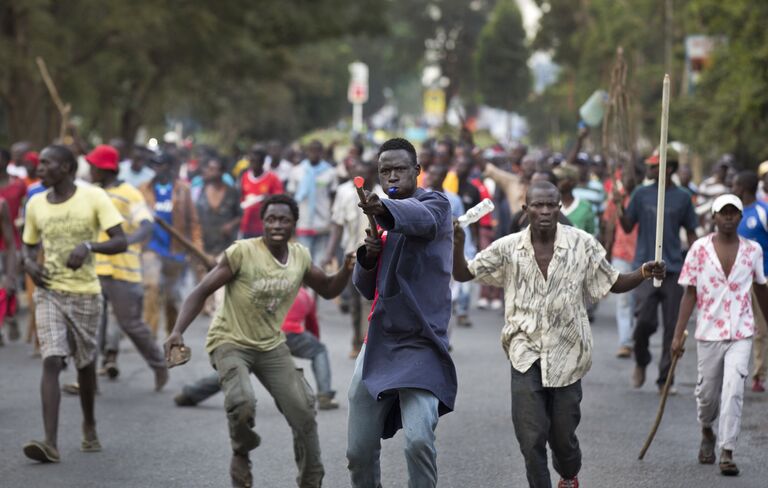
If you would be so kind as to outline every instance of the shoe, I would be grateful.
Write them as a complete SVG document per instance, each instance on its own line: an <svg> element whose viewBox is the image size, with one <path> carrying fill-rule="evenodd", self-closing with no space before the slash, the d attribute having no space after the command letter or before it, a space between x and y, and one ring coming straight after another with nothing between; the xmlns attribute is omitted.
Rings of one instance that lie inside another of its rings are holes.
<svg viewBox="0 0 768 488"><path fill-rule="evenodd" d="M20 333L18 323L15 318L12 318L7 321L8 331L8 336L10 341L17 341L20 337Z"/></svg>
<svg viewBox="0 0 768 488"><path fill-rule="evenodd" d="M472 323L469 319L467 315L461 315L457 316L457 324L462 327L471 327Z"/></svg>
<svg viewBox="0 0 768 488"><path fill-rule="evenodd" d="M678 394L678 390L673 386L670 386L668 393L668 396L675 396ZM663 385L662 385L658 387L658 392L660 396L663 392Z"/></svg>
<svg viewBox="0 0 768 488"><path fill-rule="evenodd" d="M156 369L154 372L155 374L155 392L160 392L167 383L169 379L168 369L164 367Z"/></svg>
<svg viewBox="0 0 768 488"><path fill-rule="evenodd" d="M631 357L632 353L632 349L627 346L621 346L616 354L616 358L626 359Z"/></svg>
<svg viewBox="0 0 768 488"><path fill-rule="evenodd" d="M79 395L80 392L79 383L75 382L73 383L66 383L62 386L61 390L65 393L71 395Z"/></svg>
<svg viewBox="0 0 768 488"><path fill-rule="evenodd" d="M632 384L634 388L641 388L645 381L645 367L635 366L632 377Z"/></svg>
<svg viewBox="0 0 768 488"><path fill-rule="evenodd" d="M751 389L753 390L751 391L758 393L762 393L766 391L763 382L760 378L754 378L753 384Z"/></svg>
<svg viewBox="0 0 768 488"><path fill-rule="evenodd" d="M23 446L23 452L28 458L42 463L58 463L60 460L60 456L58 450L44 442L40 441L31 441Z"/></svg>
<svg viewBox="0 0 768 488"><path fill-rule="evenodd" d="M484 310L488 309L489 305L489 303L488 299L484 298L480 298L477 302L476 307L480 310Z"/></svg>
<svg viewBox="0 0 768 488"><path fill-rule="evenodd" d="M174 397L175 404L179 407L193 407L197 405L197 403L183 393L180 393Z"/></svg>
<svg viewBox="0 0 768 488"><path fill-rule="evenodd" d="M247 455L242 455L233 453L230 469L230 474L233 488L251 488L253 485L253 477L251 471L251 463Z"/></svg>
<svg viewBox="0 0 768 488"><path fill-rule="evenodd" d="M318 410L333 410L339 408L339 404L333 400L332 396L326 395L317 395L318 403Z"/></svg>
<svg viewBox="0 0 768 488"><path fill-rule="evenodd" d="M733 460L732 451L724 449L721 452L719 467L722 475L727 476L737 476L741 472Z"/></svg>
<svg viewBox="0 0 768 488"><path fill-rule="evenodd" d="M119 370L115 361L109 361L104 364L104 368L108 377L113 380L119 376Z"/></svg>
<svg viewBox="0 0 768 488"><path fill-rule="evenodd" d="M716 459L714 450L716 442L716 437L710 427L709 429L702 429L702 438L698 458L698 462L701 464L714 464Z"/></svg>
<svg viewBox="0 0 768 488"><path fill-rule="evenodd" d="M495 299L491 302L490 306L491 310L501 310L503 306L503 302L499 299Z"/></svg>
<svg viewBox="0 0 768 488"><path fill-rule="evenodd" d="M558 484L558 488L579 488L579 482L577 477L573 477L575 478L567 479L561 479Z"/></svg>

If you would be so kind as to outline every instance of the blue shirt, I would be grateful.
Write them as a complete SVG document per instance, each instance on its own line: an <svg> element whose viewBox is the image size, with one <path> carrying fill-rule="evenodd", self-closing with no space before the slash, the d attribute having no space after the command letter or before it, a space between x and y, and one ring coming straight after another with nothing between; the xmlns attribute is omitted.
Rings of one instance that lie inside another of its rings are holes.
<svg viewBox="0 0 768 488"><path fill-rule="evenodd" d="M156 183L153 187L155 198L155 206L153 210L157 218L162 219L172 225L172 213L173 205L172 201L173 187L173 183L164 184ZM180 261L184 261L184 254L171 254L171 235L156 223L153 228L152 238L147 248L152 250L162 257Z"/></svg>
<svg viewBox="0 0 768 488"><path fill-rule="evenodd" d="M671 273L679 273L683 265L683 257L679 234L680 228L684 228L688 231L694 232L698 224L694 208L688 193L678 187L667 187L665 198L662 258L666 265L667 271ZM635 258L633 264L635 268L646 262L654 260L655 254L656 224L658 183L637 188L633 193L625 215L632 225L638 224L638 235Z"/></svg>
<svg viewBox="0 0 768 488"><path fill-rule="evenodd" d="M738 228L738 234L743 237L754 241L758 243L762 249L764 258L763 263L764 273L768 274L768 261L765 257L768 253L768 204L761 201L756 202L744 208L742 219Z"/></svg>

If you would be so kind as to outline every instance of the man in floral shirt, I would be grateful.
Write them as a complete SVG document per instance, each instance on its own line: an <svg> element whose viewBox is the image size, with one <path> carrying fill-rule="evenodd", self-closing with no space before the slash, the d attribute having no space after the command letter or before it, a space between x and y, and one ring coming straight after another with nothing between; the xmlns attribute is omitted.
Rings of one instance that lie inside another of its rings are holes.
<svg viewBox="0 0 768 488"><path fill-rule="evenodd" d="M753 286L761 310L768 313L768 292L763 266L763 251L757 243L740 237L737 232L743 210L742 202L735 195L727 194L719 197L713 202L712 210L717 231L694 242L687 255L678 283L686 288L681 302L679 316L672 345L672 354L682 355L682 336L695 306L699 308L695 337L697 341L698 377L696 391L698 418L702 428L702 441L698 457L701 464L713 464L715 460L715 437L712 426L719 414L720 456L719 470L725 475L736 475L740 472L733 460L733 451L739 434L745 381L749 374L748 368L755 325L751 296Z"/></svg>

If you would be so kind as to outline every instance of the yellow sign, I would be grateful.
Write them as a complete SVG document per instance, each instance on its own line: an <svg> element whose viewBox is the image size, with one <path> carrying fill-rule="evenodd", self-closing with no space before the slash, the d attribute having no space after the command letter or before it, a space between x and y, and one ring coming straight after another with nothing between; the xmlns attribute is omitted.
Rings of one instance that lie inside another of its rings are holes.
<svg viewBox="0 0 768 488"><path fill-rule="evenodd" d="M425 89L424 96L424 115L427 117L434 117L438 118L444 115L446 108L446 99L444 90L436 88Z"/></svg>

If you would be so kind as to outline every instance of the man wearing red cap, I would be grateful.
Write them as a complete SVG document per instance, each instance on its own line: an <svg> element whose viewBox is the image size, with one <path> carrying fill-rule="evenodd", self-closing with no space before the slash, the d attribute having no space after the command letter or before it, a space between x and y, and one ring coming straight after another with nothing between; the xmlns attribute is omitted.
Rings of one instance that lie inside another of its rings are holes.
<svg viewBox="0 0 768 488"><path fill-rule="evenodd" d="M104 295L111 304L120 329L129 337L155 374L155 388L158 392L168 380L168 373L162 351L152 338L150 328L143 322L143 294L141 260L141 243L151 236L153 225L153 218L141 193L131 185L118 179L119 165L119 152L111 146L99 145L85 157L91 167L91 181L105 190L124 219L123 228L129 248L125 253L113 255L97 255L95 264ZM105 336L105 348L104 367L109 377L113 379L120 375L117 366L120 332L107 326L108 332ZM108 236L103 232L99 237L99 242L108 240Z"/></svg>

